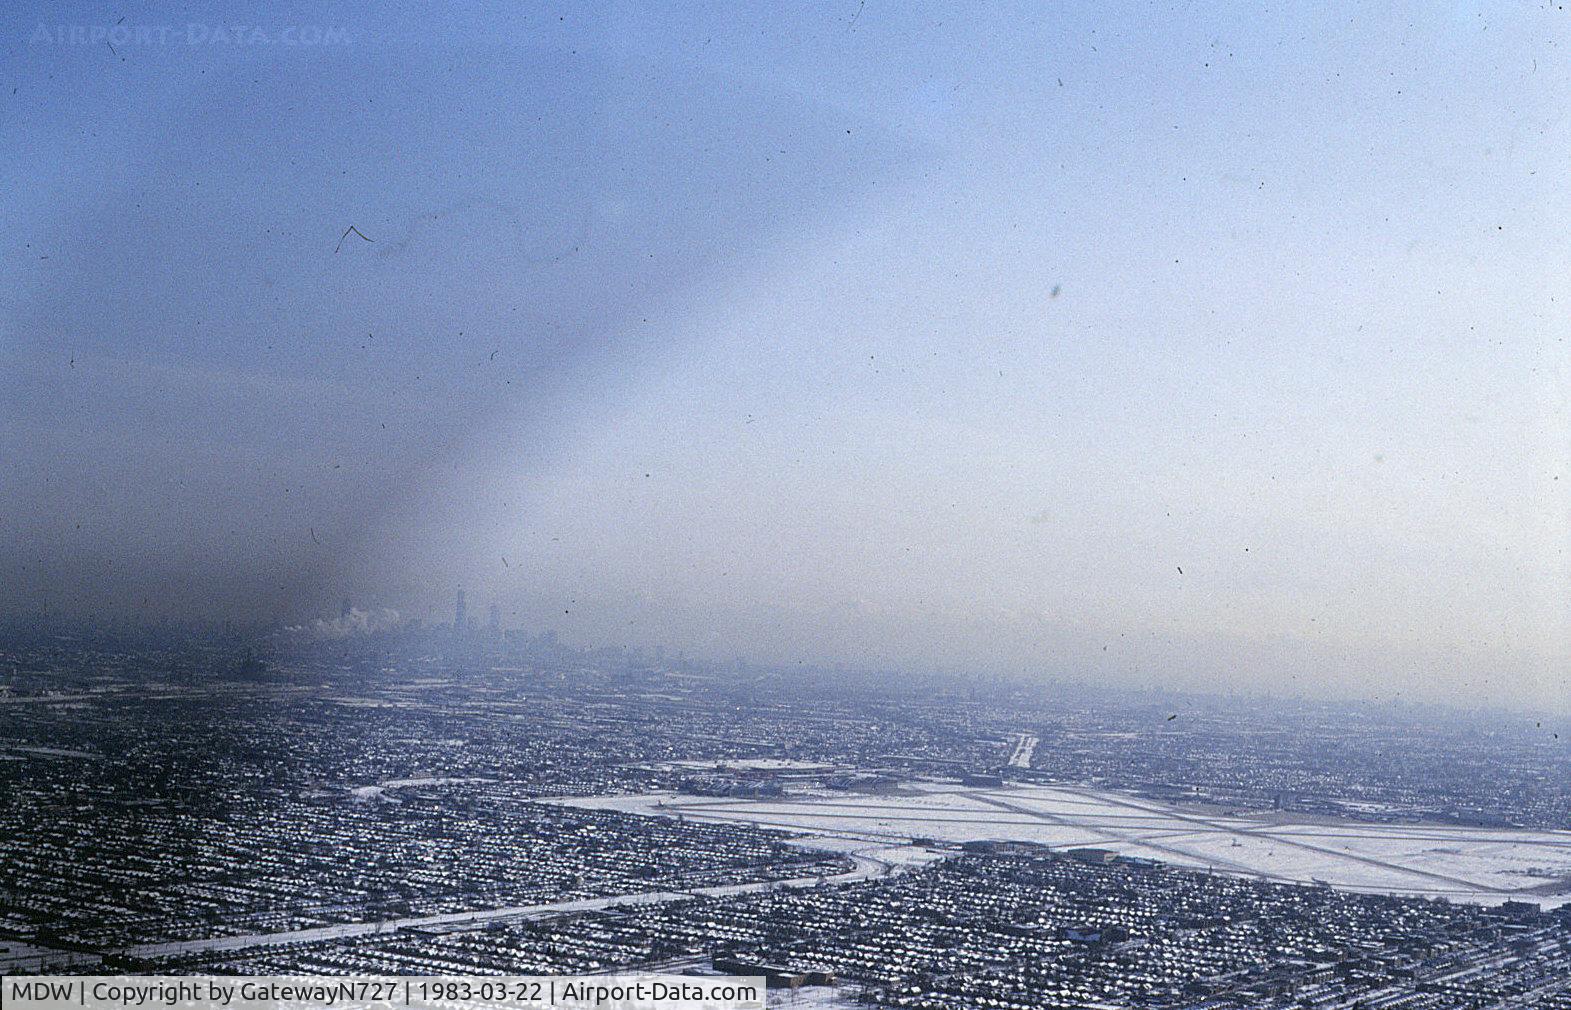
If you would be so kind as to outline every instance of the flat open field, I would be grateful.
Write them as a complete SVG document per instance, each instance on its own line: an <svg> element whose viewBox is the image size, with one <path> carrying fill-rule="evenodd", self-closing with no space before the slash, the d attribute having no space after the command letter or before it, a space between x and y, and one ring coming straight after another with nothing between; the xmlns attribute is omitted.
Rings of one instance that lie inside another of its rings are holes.
<svg viewBox="0 0 1571 1010"><path fill-rule="evenodd" d="M912 785L896 795L853 795L751 800L658 794L562 799L554 802L647 814L758 824L826 836L897 845L917 837L952 842L987 839L1035 842L1055 847L1094 846L1177 865L1292 882L1322 881L1344 889L1428 896L1490 904L1512 899L1535 901L1549 907L1571 902L1571 832L1453 827L1293 821L1290 815L1221 815L1140 798L1076 787L1047 786L965 787L933 783Z"/></svg>

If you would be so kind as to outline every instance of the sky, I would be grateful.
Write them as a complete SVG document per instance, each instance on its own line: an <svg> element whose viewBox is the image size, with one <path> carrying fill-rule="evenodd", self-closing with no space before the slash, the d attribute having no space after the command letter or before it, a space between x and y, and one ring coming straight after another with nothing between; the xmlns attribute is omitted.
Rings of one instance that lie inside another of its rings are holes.
<svg viewBox="0 0 1571 1010"><path fill-rule="evenodd" d="M428 621L448 620L457 588L514 627L553 628L570 641L661 646L708 658L1310 696L1352 696L1571 711L1571 489L1568 18L1559 4L907 4L854 0L806 5L486 4L43 5L0 13L0 218L0 612L299 621L336 611L339 599Z"/></svg>

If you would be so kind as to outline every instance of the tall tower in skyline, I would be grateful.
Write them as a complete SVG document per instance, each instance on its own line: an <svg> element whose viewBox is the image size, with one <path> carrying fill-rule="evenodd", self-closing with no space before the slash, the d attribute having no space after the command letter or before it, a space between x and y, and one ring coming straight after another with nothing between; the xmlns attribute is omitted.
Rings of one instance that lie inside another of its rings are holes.
<svg viewBox="0 0 1571 1010"><path fill-rule="evenodd" d="M498 604L492 603L489 608L487 627L489 632L493 635L498 634L500 630L500 614Z"/></svg>
<svg viewBox="0 0 1571 1010"><path fill-rule="evenodd" d="M467 625L466 602L464 589L459 589L457 592L454 627L455 631L461 632L466 629Z"/></svg>

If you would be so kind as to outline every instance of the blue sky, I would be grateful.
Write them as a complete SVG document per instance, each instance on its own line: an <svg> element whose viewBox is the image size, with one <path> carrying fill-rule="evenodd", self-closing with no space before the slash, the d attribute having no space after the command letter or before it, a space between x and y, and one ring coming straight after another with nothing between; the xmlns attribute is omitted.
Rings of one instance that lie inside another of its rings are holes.
<svg viewBox="0 0 1571 1010"><path fill-rule="evenodd" d="M656 643L700 654L1299 693L1417 697L1565 708L1571 643L1567 476L1567 14L1553 5L1038 5L900 5L858 2L738 11L731 5L266 6L253 9L47 6L0 19L10 93L0 127L7 268L0 280L0 449L7 466L0 602L8 608L302 618L353 600L439 618L459 585L515 622L589 641Z"/></svg>

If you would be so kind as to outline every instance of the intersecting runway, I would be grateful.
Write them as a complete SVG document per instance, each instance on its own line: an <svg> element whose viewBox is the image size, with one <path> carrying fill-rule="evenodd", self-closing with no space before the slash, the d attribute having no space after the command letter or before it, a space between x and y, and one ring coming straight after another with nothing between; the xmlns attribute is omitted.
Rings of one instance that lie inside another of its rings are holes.
<svg viewBox="0 0 1571 1010"><path fill-rule="evenodd" d="M610 807L641 813L772 826L824 836L897 844L923 838L949 843L985 839L1024 841L1056 847L1096 846L1172 864L1286 882L1320 882L1351 890L1433 896L1491 904L1512 899L1535 901L1550 907L1571 901L1571 832L1462 827L1431 824L1373 824L1270 813L1221 813L1084 787L1011 785L998 789L918 782L896 793L873 795L838 793L770 799L707 798L668 794L570 799L572 805Z"/></svg>

